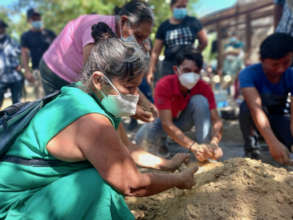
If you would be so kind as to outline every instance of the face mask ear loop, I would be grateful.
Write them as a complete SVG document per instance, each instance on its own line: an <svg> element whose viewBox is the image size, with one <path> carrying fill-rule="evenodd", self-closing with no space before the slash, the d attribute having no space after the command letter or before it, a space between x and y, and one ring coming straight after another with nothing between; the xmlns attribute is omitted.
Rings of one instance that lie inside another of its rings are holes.
<svg viewBox="0 0 293 220"><path fill-rule="evenodd" d="M121 95L119 91L108 78L108 76L107 78L104 74L104 77L107 81L118 94Z"/></svg>

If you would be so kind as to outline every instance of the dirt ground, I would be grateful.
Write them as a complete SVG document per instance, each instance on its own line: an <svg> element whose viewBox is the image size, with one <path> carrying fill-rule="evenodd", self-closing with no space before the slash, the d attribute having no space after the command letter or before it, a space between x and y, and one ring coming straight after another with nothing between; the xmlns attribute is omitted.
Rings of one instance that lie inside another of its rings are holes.
<svg viewBox="0 0 293 220"><path fill-rule="evenodd" d="M241 220L267 220L274 219L293 220L293 167L282 167L272 159L264 142L262 144L262 157L260 161L243 158L242 138L238 121L236 120L224 120L223 138L220 144L223 150L224 154L223 158L217 163L207 164L200 168L198 172L194 176L196 183L192 190L186 190L172 189L154 196L142 198L126 198L127 203L137 219L144 220L151 220L155 219L160 220L189 220L193 219L206 220ZM129 134L130 139L134 136L135 131Z"/></svg>

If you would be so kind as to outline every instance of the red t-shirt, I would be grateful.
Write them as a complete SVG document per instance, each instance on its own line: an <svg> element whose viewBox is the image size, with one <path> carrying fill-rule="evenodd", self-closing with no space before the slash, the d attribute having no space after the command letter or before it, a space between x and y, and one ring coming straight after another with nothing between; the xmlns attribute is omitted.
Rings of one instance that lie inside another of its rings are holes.
<svg viewBox="0 0 293 220"><path fill-rule="evenodd" d="M177 74L172 74L174 75L169 75L162 78L157 84L155 90L154 99L155 97L155 103L156 107L160 110L171 110L173 118L178 118L181 112L185 109L189 102L191 97L195 95L201 95L207 98L209 105L209 109L211 110L216 108L216 104L214 94L211 88L208 84L201 80L199 80L197 84L184 96L180 90L180 84Z"/></svg>

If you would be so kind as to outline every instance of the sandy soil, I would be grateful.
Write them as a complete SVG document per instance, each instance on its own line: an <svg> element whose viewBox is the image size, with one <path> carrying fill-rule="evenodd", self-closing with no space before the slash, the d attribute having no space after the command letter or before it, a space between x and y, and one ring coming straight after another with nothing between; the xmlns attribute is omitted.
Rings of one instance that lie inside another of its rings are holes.
<svg viewBox="0 0 293 220"><path fill-rule="evenodd" d="M281 219L288 220L293 219L293 172L289 172L283 168L277 168L265 163L255 160L240 158L234 158L228 160L223 163L219 162L206 165L202 167L194 176L196 183L192 190L184 190L172 189L154 196L142 198L127 198L126 200L137 219L151 220L155 219L160 220L189 220L193 219L212 220L230 220L234 219L249 220L260 220Z"/></svg>

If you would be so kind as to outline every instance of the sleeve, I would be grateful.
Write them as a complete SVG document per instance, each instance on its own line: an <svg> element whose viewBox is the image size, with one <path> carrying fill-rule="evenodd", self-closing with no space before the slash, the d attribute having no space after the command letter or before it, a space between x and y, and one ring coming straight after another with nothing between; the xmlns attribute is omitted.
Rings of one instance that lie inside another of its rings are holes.
<svg viewBox="0 0 293 220"><path fill-rule="evenodd" d="M159 27L156 34L156 39L163 40L164 42L165 34L165 22L163 22Z"/></svg>
<svg viewBox="0 0 293 220"><path fill-rule="evenodd" d="M253 77L255 70L254 72L251 68L247 67L249 68L246 68L240 72L239 77L240 84L240 88L255 87L255 85Z"/></svg>
<svg viewBox="0 0 293 220"><path fill-rule="evenodd" d="M166 110L170 109L171 111L171 99L170 94L167 89L165 84L162 80L158 82L156 87L155 90L154 98L155 100L155 106L160 110Z"/></svg>
<svg viewBox="0 0 293 220"><path fill-rule="evenodd" d="M27 35L26 33L25 33L21 35L21 47L28 48L29 48L28 40Z"/></svg>
<svg viewBox="0 0 293 220"><path fill-rule="evenodd" d="M192 18L191 22L192 26L194 29L196 34L202 30L203 28L203 27L201 23L197 18L193 17L190 18Z"/></svg>

